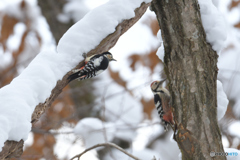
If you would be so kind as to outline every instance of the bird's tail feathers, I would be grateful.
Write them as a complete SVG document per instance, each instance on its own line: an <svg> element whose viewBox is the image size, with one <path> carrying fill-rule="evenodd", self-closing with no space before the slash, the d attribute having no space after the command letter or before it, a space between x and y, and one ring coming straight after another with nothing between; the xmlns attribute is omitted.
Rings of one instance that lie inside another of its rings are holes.
<svg viewBox="0 0 240 160"><path fill-rule="evenodd" d="M70 76L66 79L70 82L82 76L80 75L83 75L83 72L81 70L77 72L70 75Z"/></svg>

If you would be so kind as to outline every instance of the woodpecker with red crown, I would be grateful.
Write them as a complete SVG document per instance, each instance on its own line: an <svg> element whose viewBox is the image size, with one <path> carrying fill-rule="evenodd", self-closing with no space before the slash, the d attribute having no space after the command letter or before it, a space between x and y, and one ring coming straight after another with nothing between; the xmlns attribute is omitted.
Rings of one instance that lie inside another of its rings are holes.
<svg viewBox="0 0 240 160"><path fill-rule="evenodd" d="M154 100L155 106L157 110L160 117L160 118L164 124L164 128L166 132L168 129L168 124L170 124L174 125L173 115L172 111L172 107L170 103L170 94L168 90L162 86L163 82L167 79L165 79L161 81L155 81L151 83L151 89L154 95Z"/></svg>
<svg viewBox="0 0 240 160"><path fill-rule="evenodd" d="M108 66L110 61L116 61L113 57L111 53L109 52L103 52L105 53L95 55L88 57L86 57L86 54L83 55L85 59L85 65L79 69L72 70L73 74L72 74L67 78L69 81L70 82L73 80L78 79L79 81L82 80L94 77L98 75L103 72L103 71L107 69Z"/></svg>

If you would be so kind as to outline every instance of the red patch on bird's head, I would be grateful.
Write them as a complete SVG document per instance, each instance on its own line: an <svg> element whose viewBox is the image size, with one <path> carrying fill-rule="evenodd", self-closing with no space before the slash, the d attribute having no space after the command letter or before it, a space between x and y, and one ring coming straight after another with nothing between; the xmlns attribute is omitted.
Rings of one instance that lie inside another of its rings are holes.
<svg viewBox="0 0 240 160"><path fill-rule="evenodd" d="M155 82L152 82L150 86L152 87L152 85L157 81L153 81Z"/></svg>

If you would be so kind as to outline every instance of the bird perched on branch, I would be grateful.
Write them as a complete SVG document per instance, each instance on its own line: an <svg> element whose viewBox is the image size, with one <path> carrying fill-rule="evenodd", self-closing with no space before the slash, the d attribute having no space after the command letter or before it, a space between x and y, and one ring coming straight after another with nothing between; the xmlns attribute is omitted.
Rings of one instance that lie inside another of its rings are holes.
<svg viewBox="0 0 240 160"><path fill-rule="evenodd" d="M157 110L160 117L160 118L164 124L164 128L166 132L167 130L168 124L172 124L173 125L174 123L172 111L172 107L170 103L170 94L168 90L162 86L163 82L167 79L165 79L161 81L155 81L151 83L151 89L154 95L154 100L155 106Z"/></svg>
<svg viewBox="0 0 240 160"><path fill-rule="evenodd" d="M74 73L67 78L69 81L69 82L73 80L78 79L79 81L82 80L94 77L98 75L104 71L108 66L110 61L116 61L113 57L111 53L109 52L103 52L105 53L95 55L88 57L87 58L85 54L83 55L85 59L85 65L79 69L76 69L72 71Z"/></svg>

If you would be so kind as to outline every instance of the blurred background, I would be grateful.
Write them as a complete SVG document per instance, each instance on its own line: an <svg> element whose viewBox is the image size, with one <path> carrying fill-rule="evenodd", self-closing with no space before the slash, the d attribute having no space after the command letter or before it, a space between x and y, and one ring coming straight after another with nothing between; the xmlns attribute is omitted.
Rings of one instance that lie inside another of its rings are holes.
<svg viewBox="0 0 240 160"><path fill-rule="evenodd" d="M20 159L62 160L71 158L85 149L99 143L113 142L141 159L151 160L155 155L156 159L177 160L180 152L177 145L172 138L172 131L164 131L154 105L150 85L152 81L165 78L163 64L156 55L157 50L161 43L157 38L159 27L154 13L148 10L138 22L120 38L116 45L110 50L117 61L111 63L109 69L95 78L79 82L75 81L68 85L47 111L33 127L24 146L24 152ZM37 54L43 49L54 48L67 29L93 9L107 2L108 0L28 0L0 0L0 87L9 84L14 77L18 76ZM219 58L219 74L218 78L223 84L224 89L230 102L225 116L219 123L222 134L223 147L240 149L240 84L240 58L240 0L213 0L214 4L224 16L228 30L223 32L228 32L228 38ZM117 150L109 147L103 147L89 151L80 160L128 160L132 159Z"/></svg>

